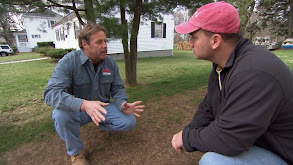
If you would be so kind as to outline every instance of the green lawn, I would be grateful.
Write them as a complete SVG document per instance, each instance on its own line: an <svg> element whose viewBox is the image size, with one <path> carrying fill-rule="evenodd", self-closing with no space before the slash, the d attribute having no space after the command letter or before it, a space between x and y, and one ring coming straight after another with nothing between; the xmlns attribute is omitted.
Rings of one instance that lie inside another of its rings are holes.
<svg viewBox="0 0 293 165"><path fill-rule="evenodd" d="M22 63L0 65L1 72L0 88L1 93L0 98L0 154L21 144L33 141L39 140L50 135L54 132L54 128L53 123L50 117L52 109L44 104L43 99L43 91L46 86L48 80L51 75L56 63L52 63L51 60L41 60ZM138 59L137 66L137 75L138 85L134 87L125 86L130 100L131 101L142 100L144 104L150 101L157 101L163 96L169 96L178 93L183 93L189 90L193 90L207 83L208 76L212 66L210 62L194 59L193 55L191 51L180 51L174 50L174 56L155 58ZM0 63L10 61L31 58L36 58L43 57L36 53L21 53L15 56L0 57ZM279 50L274 52L293 70L293 50ZM124 67L124 62L121 60L117 62L119 66L121 75L123 79L125 78Z"/></svg>
<svg viewBox="0 0 293 165"><path fill-rule="evenodd" d="M273 51L273 53L274 53L288 66L293 73L293 49L289 50L284 50L280 49L280 50Z"/></svg>
<svg viewBox="0 0 293 165"><path fill-rule="evenodd" d="M30 52L28 53L18 53L16 54L3 57L0 57L0 63L14 61L23 60L32 59L44 57L45 56L42 56L38 53Z"/></svg>

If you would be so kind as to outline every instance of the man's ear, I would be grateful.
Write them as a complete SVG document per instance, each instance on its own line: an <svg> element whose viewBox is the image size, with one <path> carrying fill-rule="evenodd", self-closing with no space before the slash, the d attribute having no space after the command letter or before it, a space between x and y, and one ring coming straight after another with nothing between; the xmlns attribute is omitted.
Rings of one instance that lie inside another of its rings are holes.
<svg viewBox="0 0 293 165"><path fill-rule="evenodd" d="M217 49L220 45L222 41L222 38L220 34L214 34L212 37L212 49Z"/></svg>
<svg viewBox="0 0 293 165"><path fill-rule="evenodd" d="M84 40L81 41L82 43L83 48L87 48L87 44L88 45L86 41Z"/></svg>

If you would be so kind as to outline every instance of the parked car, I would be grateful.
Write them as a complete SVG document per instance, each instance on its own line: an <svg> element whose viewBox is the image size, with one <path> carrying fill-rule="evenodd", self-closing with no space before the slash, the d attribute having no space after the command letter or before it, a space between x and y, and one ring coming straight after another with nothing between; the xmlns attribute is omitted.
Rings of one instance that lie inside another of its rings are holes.
<svg viewBox="0 0 293 165"><path fill-rule="evenodd" d="M283 42L271 42L267 45L267 49L272 50L279 49L281 47L282 43Z"/></svg>
<svg viewBox="0 0 293 165"><path fill-rule="evenodd" d="M273 41L270 36L265 36L267 37L255 37L255 39L254 44L270 50L274 50L280 48L282 43L283 42L273 42Z"/></svg>
<svg viewBox="0 0 293 165"><path fill-rule="evenodd" d="M293 38L288 38L283 42L282 47L284 49L293 49Z"/></svg>
<svg viewBox="0 0 293 165"><path fill-rule="evenodd" d="M13 54L14 53L13 50L9 45L5 44L0 44L0 56L4 57L2 56L8 56L9 54Z"/></svg>

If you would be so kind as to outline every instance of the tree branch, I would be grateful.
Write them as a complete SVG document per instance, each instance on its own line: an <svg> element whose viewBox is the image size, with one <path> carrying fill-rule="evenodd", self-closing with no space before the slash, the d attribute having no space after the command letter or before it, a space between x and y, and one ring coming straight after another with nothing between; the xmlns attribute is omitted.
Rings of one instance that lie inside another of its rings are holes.
<svg viewBox="0 0 293 165"><path fill-rule="evenodd" d="M72 4L74 9L74 11L76 15L76 16L81 24L84 25L85 24L83 20L81 18L79 12L75 9L77 9L75 4L75 0L72 0Z"/></svg>
<svg viewBox="0 0 293 165"><path fill-rule="evenodd" d="M80 9L76 8L75 1L76 0L72 0L72 6L67 5L63 5L56 2L52 0L48 0L48 2L52 3L52 5L45 5L48 7L54 7L52 6L57 7L64 8L66 9L73 10L80 23L83 25L85 24L83 20L82 20L80 16L79 11L81 11L85 12L85 9Z"/></svg>
<svg viewBox="0 0 293 165"><path fill-rule="evenodd" d="M48 0L48 2L52 3L54 5L45 5L48 6L52 6L64 8L76 11L85 11L85 9L77 9L75 5L75 1L73 0L72 0L73 6L65 5L60 4L52 0Z"/></svg>

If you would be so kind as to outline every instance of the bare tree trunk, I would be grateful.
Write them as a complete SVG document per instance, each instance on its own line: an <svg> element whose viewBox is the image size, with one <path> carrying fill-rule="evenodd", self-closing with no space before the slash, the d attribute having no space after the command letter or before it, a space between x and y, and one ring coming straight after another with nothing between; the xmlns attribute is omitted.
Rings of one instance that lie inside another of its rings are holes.
<svg viewBox="0 0 293 165"><path fill-rule="evenodd" d="M128 45L128 28L125 28L124 33L122 37L122 41L124 53L125 67L126 83L130 85L136 85L137 83L136 69L137 61L137 38L139 29L142 4L142 0L136 0L136 3L134 7L134 15L133 22L131 30L130 43L130 50L129 52ZM127 27L127 22L125 16L125 7L123 3L123 0L120 0L120 5L121 23Z"/></svg>
<svg viewBox="0 0 293 165"><path fill-rule="evenodd" d="M253 12L255 5L255 0L252 0L247 7L247 9L250 8L249 12L246 14L246 18L244 24L243 22L243 27L245 27L245 30L243 32L243 36L247 30L247 25L250 20L250 18ZM252 39L251 37L250 39Z"/></svg>
<svg viewBox="0 0 293 165"><path fill-rule="evenodd" d="M13 41L14 35L13 37L12 33L10 29L10 26L8 18L9 16L7 11L6 10L6 14L4 10L4 13L1 14L1 19L3 20L0 20L0 28L2 28L2 32L1 32L0 36L3 37L7 44L11 46L13 45Z"/></svg>
<svg viewBox="0 0 293 165"><path fill-rule="evenodd" d="M126 82L128 83L129 78L130 79L129 75L131 75L130 55L128 47L128 28L125 28L123 32L122 39L122 43L124 52L125 68ZM123 0L120 0L120 9L121 21L122 25L126 26L127 27L128 27L127 22L125 15L126 15L125 12L125 7L123 3Z"/></svg>
<svg viewBox="0 0 293 165"><path fill-rule="evenodd" d="M293 37L292 33L293 23L293 0L289 0L290 4L289 18L287 19L289 19L288 23L289 21L288 30L288 38L292 38Z"/></svg>
<svg viewBox="0 0 293 165"><path fill-rule="evenodd" d="M142 8L142 0L136 0L136 4L135 5L133 22L131 31L130 42L130 65L131 73L126 73L128 78L127 83L131 85L136 85L137 81L136 71L137 65L137 39L140 23L140 19Z"/></svg>

